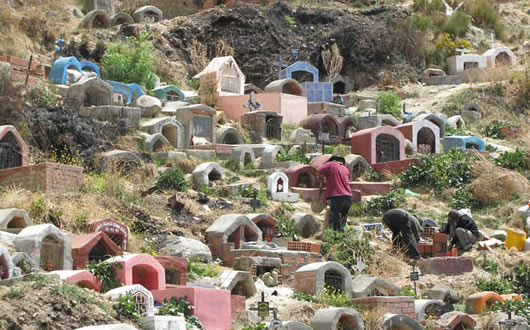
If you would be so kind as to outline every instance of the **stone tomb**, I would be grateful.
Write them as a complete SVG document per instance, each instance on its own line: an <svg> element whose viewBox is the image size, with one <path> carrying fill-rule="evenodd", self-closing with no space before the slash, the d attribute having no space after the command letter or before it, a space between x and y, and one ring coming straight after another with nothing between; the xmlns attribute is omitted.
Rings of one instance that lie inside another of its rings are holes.
<svg viewBox="0 0 530 330"><path fill-rule="evenodd" d="M299 164L290 167L284 171L288 178L287 184L291 188L295 187L304 188L319 188L319 182L318 178L320 173L317 168L310 165L305 165Z"/></svg>
<svg viewBox="0 0 530 330"><path fill-rule="evenodd" d="M283 116L277 112L271 111L259 111L254 111L246 113L241 116L241 124L250 134L252 143L263 143L264 138L271 140L275 139L281 141Z"/></svg>
<svg viewBox="0 0 530 330"><path fill-rule="evenodd" d="M60 270L58 271L53 271L46 274L52 276L58 276L62 280L68 282L68 283L77 285L83 288L91 289L96 291L100 291L101 287L101 281L93 274L87 270Z"/></svg>
<svg viewBox="0 0 530 330"><path fill-rule="evenodd" d="M382 126L393 126L393 127L401 125L401 122L399 121L393 116L389 114L375 114L373 115L367 115L359 117L358 121L359 125L359 130L362 130Z"/></svg>
<svg viewBox="0 0 530 330"><path fill-rule="evenodd" d="M119 300L120 296L128 294L132 295L135 301L135 308L138 312L141 317L148 317L154 315L154 303L153 294L144 287L138 284L132 285L127 285L113 289L105 293L105 296L110 297L114 301Z"/></svg>
<svg viewBox="0 0 530 330"><path fill-rule="evenodd" d="M128 247L128 242L129 230L127 226L117 221L110 219L104 219L93 221L88 223L86 227L87 232L102 232L106 234L122 251L127 251Z"/></svg>
<svg viewBox="0 0 530 330"><path fill-rule="evenodd" d="M183 148L187 149L194 145L194 137L204 139L207 143L214 144L216 143L216 136L215 132L216 128L216 110L208 106L201 104L197 105L191 105L178 108L175 115L177 121L183 125L184 129Z"/></svg>
<svg viewBox="0 0 530 330"><path fill-rule="evenodd" d="M219 277L220 284L220 288L226 290L230 291L232 295L236 295L246 297L244 298L249 298L255 295L257 291L254 281L250 273L245 271L226 270L221 273Z"/></svg>
<svg viewBox="0 0 530 330"><path fill-rule="evenodd" d="M211 181L224 180L225 170L218 163L214 162L205 162L207 163L202 163L193 170L192 174L193 182L196 187L200 187L204 185L209 186Z"/></svg>
<svg viewBox="0 0 530 330"><path fill-rule="evenodd" d="M56 60L54 62L51 67L50 71L48 75L48 80L56 84L66 85L70 85L76 81L67 81L67 70L76 70L78 73L78 75L82 75L83 73L81 65L79 61L75 57L71 56L72 57L60 57Z"/></svg>
<svg viewBox="0 0 530 330"><path fill-rule="evenodd" d="M478 137L472 136L448 136L443 139L443 148L445 152L455 147L461 149L465 151L474 151L485 152L485 144L484 140Z"/></svg>
<svg viewBox="0 0 530 330"><path fill-rule="evenodd" d="M333 98L333 87L331 83L327 82L319 82L319 70L315 67L307 62L303 61L297 61L281 71L280 72L280 79L294 79L301 83L304 89L304 94L306 95L308 103L317 102L332 102Z"/></svg>
<svg viewBox="0 0 530 330"><path fill-rule="evenodd" d="M110 17L111 23L110 25L112 26L116 26L126 24L132 24L134 23L134 19L127 13L123 12L120 12L115 14Z"/></svg>
<svg viewBox="0 0 530 330"><path fill-rule="evenodd" d="M240 145L233 148L232 151L230 158L235 164L237 164L240 169L244 168L249 164L254 164L255 160L255 154L253 149L245 145Z"/></svg>
<svg viewBox="0 0 530 330"><path fill-rule="evenodd" d="M0 126L0 170L5 169L24 166L28 165L29 158L28 151L28 147L14 126L8 125Z"/></svg>
<svg viewBox="0 0 530 330"><path fill-rule="evenodd" d="M295 291L307 294L318 296L323 289L330 287L351 297L352 295L352 288L351 273L343 266L336 262L328 261L326 262L320 262L309 264L299 268L295 273L294 283Z"/></svg>
<svg viewBox="0 0 530 330"><path fill-rule="evenodd" d="M394 127L382 126L362 130L353 134L351 141L351 153L360 155L367 160L374 170L379 172L388 170L392 173L399 173L408 167L412 163L417 163L418 159L405 159L405 139L402 133Z"/></svg>
<svg viewBox="0 0 530 330"><path fill-rule="evenodd" d="M329 143L340 143L342 140L345 133L341 132L340 125L336 117L331 115L325 114L317 114L309 116L304 122L303 128L311 130L318 142L323 141Z"/></svg>
<svg viewBox="0 0 530 330"><path fill-rule="evenodd" d="M216 129L216 143L221 144L225 144L234 145L243 144L243 140L239 131L232 127L228 126L222 126Z"/></svg>
<svg viewBox="0 0 530 330"><path fill-rule="evenodd" d="M493 48L485 52L482 56L486 58L487 66L491 68L502 67L514 67L516 64L516 57L514 53L510 49L506 47L499 47Z"/></svg>
<svg viewBox="0 0 530 330"><path fill-rule="evenodd" d="M153 256L145 254L129 254L122 256L118 256L105 260L105 261L110 263L119 262L122 268L115 266L116 278L126 285L140 284L148 290L162 290L166 288L165 276L165 272L164 268Z"/></svg>
<svg viewBox="0 0 530 330"><path fill-rule="evenodd" d="M299 194L295 193L289 193L289 180L286 174L282 172L275 172L267 177L267 190L273 200L278 201L297 202L299 198Z"/></svg>
<svg viewBox="0 0 530 330"><path fill-rule="evenodd" d="M164 267L165 271L166 286L175 285L181 285L185 286L187 281L187 267L188 263L186 259L182 257L164 256L155 256L155 259Z"/></svg>
<svg viewBox="0 0 530 330"><path fill-rule="evenodd" d="M113 105L113 90L112 86L99 78L95 77L82 77L77 82L71 85L68 91L68 95L64 103L71 109L77 109L81 107L106 106Z"/></svg>
<svg viewBox="0 0 530 330"><path fill-rule="evenodd" d="M133 18L136 23L151 23L158 22L162 20L163 20L163 14L161 10L156 7L152 6L144 6L135 10L133 14L132 15Z"/></svg>
<svg viewBox="0 0 530 330"><path fill-rule="evenodd" d="M69 237L72 249L73 267L75 269L82 269L92 262L99 262L104 260L111 256L115 256L121 254L121 250L104 232L101 231L88 234L71 236Z"/></svg>
<svg viewBox="0 0 530 330"><path fill-rule="evenodd" d="M438 126L439 130L439 134L440 138L444 137L445 135L445 125L447 122L447 118L446 116L442 114L425 113L421 113L414 117L412 121L414 122L416 121L427 120Z"/></svg>
<svg viewBox="0 0 530 330"><path fill-rule="evenodd" d="M358 275L353 277L352 283L353 293L352 298L359 298L375 296L398 296L400 292L400 288L389 282L385 280L375 276L362 275Z"/></svg>
<svg viewBox="0 0 530 330"><path fill-rule="evenodd" d="M245 77L236 62L232 56L214 58L201 72L194 76L194 79L200 79L200 95L202 103L211 104L216 103L212 101L219 96L242 95L244 94Z"/></svg>
<svg viewBox="0 0 530 330"><path fill-rule="evenodd" d="M353 330L363 330L365 329L363 321L360 315L356 310L349 308L330 307L325 309L320 309L316 311L311 320L311 328L315 330L332 330L336 329Z"/></svg>
<svg viewBox="0 0 530 330"><path fill-rule="evenodd" d="M220 217L206 230L205 237L213 256L222 258L224 260L227 253L233 249L241 249L241 242L260 241L263 234L257 225L246 216L239 214L227 214Z"/></svg>
<svg viewBox="0 0 530 330"><path fill-rule="evenodd" d="M168 85L164 86L161 86L156 88L151 91L154 95L156 97L163 102L165 102L184 101L185 97L184 93L178 88L176 86L172 85Z"/></svg>
<svg viewBox="0 0 530 330"><path fill-rule="evenodd" d="M439 153L440 151L440 131L438 126L427 120L420 120L401 125L396 127L404 136L407 139L416 147L418 153L422 154Z"/></svg>
<svg viewBox="0 0 530 330"><path fill-rule="evenodd" d="M318 232L320 226L312 214L306 213L294 213L291 219L294 223L295 228L298 234L299 234L304 238L308 238Z"/></svg>
<svg viewBox="0 0 530 330"><path fill-rule="evenodd" d="M184 127L180 122L173 118L166 117L164 118L155 118L141 124L142 130L147 132L150 134L154 134L158 133L165 137L173 147L178 148L184 148Z"/></svg>
<svg viewBox="0 0 530 330"><path fill-rule="evenodd" d="M106 11L102 10L92 10L85 15L81 23L82 27L89 29L102 28L107 28L111 27L111 19L109 15Z"/></svg>
<svg viewBox="0 0 530 330"><path fill-rule="evenodd" d="M48 271L55 270L71 270L73 265L72 258L72 252L70 242L64 233L52 224L41 224L24 228L15 238L14 243L17 252L26 252L32 259L33 265L40 265L41 268Z"/></svg>
<svg viewBox="0 0 530 330"><path fill-rule="evenodd" d="M25 210L12 208L10 209L0 209L0 231L3 231L11 233L19 233L22 229L32 225L32 221L31 219Z"/></svg>
<svg viewBox="0 0 530 330"><path fill-rule="evenodd" d="M273 217L269 215L265 214L246 214L247 217L256 224L261 231L262 235L261 240L268 242L272 242L273 238L277 236L278 232L278 221Z"/></svg>

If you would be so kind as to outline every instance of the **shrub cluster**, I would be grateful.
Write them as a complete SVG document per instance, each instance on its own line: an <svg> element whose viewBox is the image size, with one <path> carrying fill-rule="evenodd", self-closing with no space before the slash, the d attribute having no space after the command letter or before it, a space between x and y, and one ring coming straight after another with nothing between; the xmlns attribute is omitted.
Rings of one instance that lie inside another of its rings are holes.
<svg viewBox="0 0 530 330"><path fill-rule="evenodd" d="M400 106L401 99L398 95L391 91L384 91L379 93L378 92L376 99L379 103L378 112L382 114L388 114L392 115L398 119L401 119L401 104Z"/></svg>
<svg viewBox="0 0 530 330"><path fill-rule="evenodd" d="M188 187L186 180L183 173L180 169L170 169L160 174L157 180L157 186L163 189L174 189L178 191L186 191Z"/></svg>

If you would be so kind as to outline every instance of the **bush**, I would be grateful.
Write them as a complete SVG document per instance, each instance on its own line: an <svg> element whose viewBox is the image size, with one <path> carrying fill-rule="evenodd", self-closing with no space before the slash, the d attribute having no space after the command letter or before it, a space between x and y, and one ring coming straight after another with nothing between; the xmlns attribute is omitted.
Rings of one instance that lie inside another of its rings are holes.
<svg viewBox="0 0 530 330"><path fill-rule="evenodd" d="M132 320L137 320L141 317L136 309L136 302L133 296L129 292L125 295L121 295L118 300L114 306L114 308L119 315L128 318Z"/></svg>
<svg viewBox="0 0 530 330"><path fill-rule="evenodd" d="M439 192L447 188L461 188L471 181L471 156L455 148L443 154L433 154L423 157L420 164L412 164L404 171L400 175L401 183L402 187L407 188L421 186L427 186Z"/></svg>
<svg viewBox="0 0 530 330"><path fill-rule="evenodd" d="M27 97L32 104L39 106L45 105L48 106L56 106L56 98L55 93L52 86L45 82L41 82L37 85L33 86L28 89L27 93Z"/></svg>
<svg viewBox="0 0 530 330"><path fill-rule="evenodd" d="M144 86L149 90L154 88L155 80L155 58L153 54L153 46L148 40L150 36L148 32L142 32L138 39L131 37L127 37L124 41L108 44L101 61L103 68L103 78L124 83L135 83Z"/></svg>
<svg viewBox="0 0 530 330"><path fill-rule="evenodd" d="M189 260L188 263L187 275L190 280L199 277L215 277L219 274L221 270L220 266L216 264L211 264L213 265L203 263L195 260Z"/></svg>
<svg viewBox="0 0 530 330"><path fill-rule="evenodd" d="M477 283L477 288L481 291L493 291L499 294L507 294L514 293L514 289L511 283L508 279L501 279L499 280L495 279L487 280L482 278L478 278Z"/></svg>
<svg viewBox="0 0 530 330"><path fill-rule="evenodd" d="M355 234L355 230L351 228L346 228L344 232L339 232L329 229L325 231L323 243L321 247L321 254L328 254L327 260L335 261L342 264L345 267L349 269L352 275L355 271L353 267L357 262L361 258L365 264L369 266L374 262L375 254L375 249L371 247L367 239L356 239Z"/></svg>
<svg viewBox="0 0 530 330"><path fill-rule="evenodd" d="M365 204L363 208L366 215L376 216L380 216L384 214L388 210L400 207L404 203L405 198L403 190L396 190L388 193L380 197L372 198Z"/></svg>
<svg viewBox="0 0 530 330"><path fill-rule="evenodd" d="M401 118L401 108L400 101L401 101L400 97L391 91L385 91L378 93L376 98L379 103L378 113L385 114L389 114L399 119Z"/></svg>
<svg viewBox="0 0 530 330"><path fill-rule="evenodd" d="M494 30L496 35L496 39L504 39L504 30L505 28L501 21L500 15L494 7L495 0L472 0L465 6L467 14L468 14L473 18L474 24L483 27L488 27Z"/></svg>
<svg viewBox="0 0 530 330"><path fill-rule="evenodd" d="M414 15L409 18L409 22L414 25L417 29L423 32L427 31L430 28L431 24L431 20L428 18L424 16L420 15Z"/></svg>
<svg viewBox="0 0 530 330"><path fill-rule="evenodd" d="M164 303L160 306L158 315L184 316L186 320L188 327L200 329L204 329L199 319L193 313L194 306L184 298L176 299L175 297L171 297L169 301L164 298Z"/></svg>
<svg viewBox="0 0 530 330"><path fill-rule="evenodd" d="M502 302L496 302L489 311L492 312L502 312L506 313L511 312L516 315L522 316L526 322L526 323L530 323L530 299L526 298L521 300L513 300L509 299Z"/></svg>
<svg viewBox="0 0 530 330"><path fill-rule="evenodd" d="M419 12L426 13L424 14L432 15L436 12L439 11L443 11L444 7L442 0L414 0L413 3L413 7L414 11Z"/></svg>
<svg viewBox="0 0 530 330"><path fill-rule="evenodd" d="M455 209L472 208L476 208L479 206L479 202L475 199L473 197L471 193L468 189L463 188L456 190L451 200L450 204L451 208Z"/></svg>
<svg viewBox="0 0 530 330"><path fill-rule="evenodd" d="M157 186L163 189L174 189L178 191L186 191L188 187L186 180L183 173L180 169L171 169L160 174L157 180Z"/></svg>
<svg viewBox="0 0 530 330"><path fill-rule="evenodd" d="M351 301L351 297L345 293L334 288L329 286L325 286L320 292L317 299L319 303L324 305L338 307L351 307L352 305Z"/></svg>
<svg viewBox="0 0 530 330"><path fill-rule="evenodd" d="M488 137L494 138L497 139L501 139L505 138L501 131L501 127L503 127L509 125L508 123L504 122L498 122L496 121L489 124L484 128L482 130L482 134Z"/></svg>
<svg viewBox="0 0 530 330"><path fill-rule="evenodd" d="M470 23L470 19L463 11L459 10L446 21L442 28L443 33L448 33L455 36L462 36L466 32L469 27Z"/></svg>
<svg viewBox="0 0 530 330"><path fill-rule="evenodd" d="M527 170L526 156L523 152L518 149L514 152L505 152L500 155L500 157L494 160L495 164L502 167L513 170Z"/></svg>
<svg viewBox="0 0 530 330"><path fill-rule="evenodd" d="M110 290L120 286L122 283L116 278L115 267L121 268L123 266L117 261L113 263L109 262L102 261L98 262L90 262L85 268L101 281L101 288L100 292L104 293Z"/></svg>

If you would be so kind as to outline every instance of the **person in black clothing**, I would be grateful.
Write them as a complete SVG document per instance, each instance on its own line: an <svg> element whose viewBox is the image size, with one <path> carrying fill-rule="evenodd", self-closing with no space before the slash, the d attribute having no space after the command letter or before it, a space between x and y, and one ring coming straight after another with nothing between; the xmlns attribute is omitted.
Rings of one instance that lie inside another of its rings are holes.
<svg viewBox="0 0 530 330"><path fill-rule="evenodd" d="M451 238L451 243L450 248L456 246L461 251L470 251L472 248L474 243L478 242L483 237L472 217L466 214L460 214L460 212L452 208L448 215L448 224L440 232L449 234Z"/></svg>
<svg viewBox="0 0 530 330"><path fill-rule="evenodd" d="M392 240L394 248L400 250L402 241L407 245L407 253L412 259L417 260L422 259L421 255L418 249L418 243L420 240L421 224L416 216L402 209L391 209L384 214L383 218L383 222L392 232Z"/></svg>

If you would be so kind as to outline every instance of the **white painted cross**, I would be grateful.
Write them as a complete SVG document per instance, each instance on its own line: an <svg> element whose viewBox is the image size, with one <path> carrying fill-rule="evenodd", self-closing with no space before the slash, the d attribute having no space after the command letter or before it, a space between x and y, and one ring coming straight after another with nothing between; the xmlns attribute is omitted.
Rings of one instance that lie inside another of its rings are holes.
<svg viewBox="0 0 530 330"><path fill-rule="evenodd" d="M366 267L366 266L363 262L361 258L359 258L358 262L355 266L356 269L361 273L363 272Z"/></svg>

